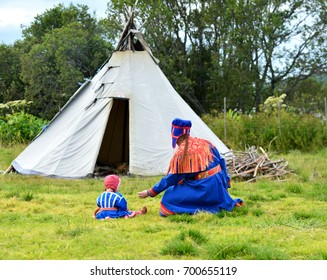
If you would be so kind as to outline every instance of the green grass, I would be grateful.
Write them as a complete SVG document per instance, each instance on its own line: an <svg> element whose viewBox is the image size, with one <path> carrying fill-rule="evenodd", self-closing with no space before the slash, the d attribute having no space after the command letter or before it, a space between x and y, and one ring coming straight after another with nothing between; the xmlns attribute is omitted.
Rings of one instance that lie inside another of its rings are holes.
<svg viewBox="0 0 327 280"><path fill-rule="evenodd" d="M122 185L120 191L126 196L130 210L139 209L145 204L148 208L148 214L130 219L120 219L105 221L99 221L92 218L96 206L94 202L102 190L103 184L102 180L93 179L77 180L57 179L15 174L0 175L0 260L39 260L43 259L56 260L193 260L327 260L326 238L327 230L327 160L327 148L315 154L306 154L295 152L282 156L287 160L296 174L282 182L263 180L253 183L235 182L230 192L233 197L241 197L246 203L245 207L235 209L231 212L224 211L216 214L200 213L196 215L178 215L165 218L159 216L159 206L161 195L154 198L142 199L137 198L137 192L150 187L158 181L161 177L122 177ZM0 170L5 170L10 163L23 148L23 146L0 148Z"/></svg>

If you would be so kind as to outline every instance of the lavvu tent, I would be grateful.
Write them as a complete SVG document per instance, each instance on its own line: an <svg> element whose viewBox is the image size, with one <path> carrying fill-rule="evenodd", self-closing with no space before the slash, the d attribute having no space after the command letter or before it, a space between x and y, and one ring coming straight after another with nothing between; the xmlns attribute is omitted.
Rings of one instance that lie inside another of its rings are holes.
<svg viewBox="0 0 327 280"><path fill-rule="evenodd" d="M130 174L149 176L165 174L173 151L171 143L170 130L171 121L175 118L187 119L192 121L191 136L209 139L223 155L230 151L224 144L178 94L164 75L141 33L134 27L132 14L124 29L116 49L109 60L92 79L84 83L50 122L47 126L12 163L12 167L17 173L70 178L81 178L94 175L95 166L116 166L121 163L126 163Z"/></svg>

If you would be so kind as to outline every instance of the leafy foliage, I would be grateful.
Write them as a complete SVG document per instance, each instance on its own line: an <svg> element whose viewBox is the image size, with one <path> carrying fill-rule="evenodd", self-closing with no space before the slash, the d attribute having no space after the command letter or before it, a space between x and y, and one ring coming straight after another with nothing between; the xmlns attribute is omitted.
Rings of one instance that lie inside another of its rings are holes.
<svg viewBox="0 0 327 280"><path fill-rule="evenodd" d="M20 57L21 53L18 47L7 46L3 44L0 44L0 103L5 102L10 100L23 99L24 89L24 85L20 77L21 69Z"/></svg>
<svg viewBox="0 0 327 280"><path fill-rule="evenodd" d="M302 81L301 81L295 86L288 86L288 90L287 103L291 104L290 109L297 113L303 114L304 113L310 114L321 115L324 110L324 100L327 96L327 82L323 80L324 76L314 76L310 78ZM292 79L288 81L288 84L292 83ZM323 79L320 82L319 78Z"/></svg>
<svg viewBox="0 0 327 280"><path fill-rule="evenodd" d="M45 125L46 121L42 119L28 113L30 107L32 102L31 101L27 102L26 100L17 100L13 101L10 101L4 104L0 103L0 143L7 145L11 145L19 143L26 143L34 139L36 135L40 132L42 127Z"/></svg>
<svg viewBox="0 0 327 280"><path fill-rule="evenodd" d="M19 112L12 114L8 114L4 117L0 117L0 142L6 145L10 145L18 143L25 143L33 140L36 136L41 130L41 128L45 125L45 121L30 114L23 112Z"/></svg>

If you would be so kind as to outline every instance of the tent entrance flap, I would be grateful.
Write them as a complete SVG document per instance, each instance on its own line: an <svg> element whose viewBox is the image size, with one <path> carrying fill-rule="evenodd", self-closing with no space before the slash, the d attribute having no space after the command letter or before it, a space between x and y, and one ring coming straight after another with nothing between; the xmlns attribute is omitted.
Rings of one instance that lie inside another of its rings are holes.
<svg viewBox="0 0 327 280"><path fill-rule="evenodd" d="M129 162L129 100L127 99L113 98L113 105L110 112L109 117L103 138L97 160L97 166L105 166L110 167L110 170L124 167L125 169L128 168Z"/></svg>

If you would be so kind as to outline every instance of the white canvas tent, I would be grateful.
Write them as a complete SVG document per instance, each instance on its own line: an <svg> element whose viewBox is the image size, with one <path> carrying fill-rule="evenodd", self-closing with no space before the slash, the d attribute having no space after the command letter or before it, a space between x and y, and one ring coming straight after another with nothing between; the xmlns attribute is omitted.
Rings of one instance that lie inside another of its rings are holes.
<svg viewBox="0 0 327 280"><path fill-rule="evenodd" d="M80 178L92 175L96 165L109 165L116 166L121 163L127 163L130 174L141 175L160 175L166 173L170 159L173 154L170 134L171 122L175 117L192 120L191 136L204 138L210 140L222 154L230 151L177 93L158 66L158 61L154 58L141 33L133 28L133 21L132 16L126 25L124 31L115 51L109 60L96 75L93 79L85 82L47 126L21 154L12 162L12 166L17 173L70 178Z"/></svg>

